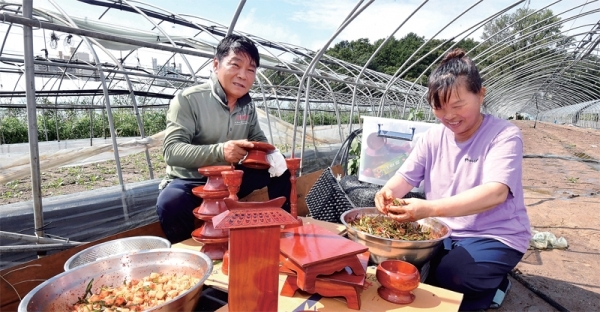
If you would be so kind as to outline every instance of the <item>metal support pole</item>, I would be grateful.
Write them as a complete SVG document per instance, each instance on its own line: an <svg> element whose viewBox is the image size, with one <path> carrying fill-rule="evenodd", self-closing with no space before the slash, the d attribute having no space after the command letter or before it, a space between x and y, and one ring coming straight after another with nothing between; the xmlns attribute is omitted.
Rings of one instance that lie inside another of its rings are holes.
<svg viewBox="0 0 600 312"><path fill-rule="evenodd" d="M95 61L96 67L103 91L104 97L104 101L106 108L114 155L116 166L117 174L122 191L121 196L124 217L128 222L129 218L129 214L128 205L126 199L126 190L123 178L122 171L118 149L117 138L111 106L110 99L105 74L102 67L102 64L89 38L83 36L82 40L87 46L91 54ZM56 4L54 0L48 0L63 16L70 24L77 28L76 24L72 20L61 7Z"/></svg>
<svg viewBox="0 0 600 312"><path fill-rule="evenodd" d="M35 82L33 57L34 53L33 48L33 38L32 27L23 25L24 49L25 72L26 86L26 104L27 110L28 132L32 188L33 195L35 235L41 238L44 234L43 227L43 214L41 196L41 181L38 142L38 133L36 109L35 94ZM32 18L32 0L23 0L23 16L28 19Z"/></svg>
<svg viewBox="0 0 600 312"><path fill-rule="evenodd" d="M244 6L246 1L244 0L240 0L239 4L233 17L227 32L227 36L231 35L236 24L240 14Z"/></svg>

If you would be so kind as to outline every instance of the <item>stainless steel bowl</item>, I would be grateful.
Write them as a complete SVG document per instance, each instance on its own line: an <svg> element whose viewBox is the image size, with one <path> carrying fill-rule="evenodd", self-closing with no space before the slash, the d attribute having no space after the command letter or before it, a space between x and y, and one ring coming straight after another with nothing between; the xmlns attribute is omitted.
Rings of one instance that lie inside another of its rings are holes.
<svg viewBox="0 0 600 312"><path fill-rule="evenodd" d="M140 279L153 273L175 273L189 275L200 279L199 283L172 300L149 310L152 311L193 311L199 299L203 284L213 270L213 264L209 257L201 252L183 249L172 249L164 248L149 250L139 251L107 258L86 264L60 274L39 285L28 293L21 301L18 308L18 312L33 311L69 311L74 304L84 295L88 283L93 279L92 293L96 293L102 285L113 286L121 285L125 280Z"/></svg>
<svg viewBox="0 0 600 312"><path fill-rule="evenodd" d="M354 241L368 247L371 255L369 259L378 264L389 259L395 259L407 261L419 268L433 257L433 256L442 246L442 241L451 235L451 230L445 223L435 218L428 218L417 221L422 227L430 229L436 238L432 240L418 241L399 240L384 238L359 231L348 224L359 217L367 215L373 216L380 215L376 207L364 207L348 210L341 215L341 222L346 226L348 237Z"/></svg>
<svg viewBox="0 0 600 312"><path fill-rule="evenodd" d="M66 261L64 265L64 270L67 271L79 266L108 257L140 250L147 250L161 248L170 248L171 244L167 239L156 236L136 236L113 240L89 247L75 254Z"/></svg>

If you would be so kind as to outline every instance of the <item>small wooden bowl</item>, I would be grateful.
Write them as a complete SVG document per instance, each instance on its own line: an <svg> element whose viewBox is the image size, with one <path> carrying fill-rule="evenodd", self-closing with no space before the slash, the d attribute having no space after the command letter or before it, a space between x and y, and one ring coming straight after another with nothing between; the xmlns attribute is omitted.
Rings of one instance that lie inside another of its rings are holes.
<svg viewBox="0 0 600 312"><path fill-rule="evenodd" d="M411 292L418 287L420 282L420 274L417 268L413 265L407 262L400 260L387 260L380 263L376 270L376 278L381 285L378 289L379 296L385 300L393 303L402 304L409 304L413 302L416 296Z"/></svg>
<svg viewBox="0 0 600 312"><path fill-rule="evenodd" d="M269 169L270 165L267 160L266 155L271 151L275 150L275 146L268 143L262 142L252 142L254 146L253 148L247 150L248 154L241 164L247 167L257 169Z"/></svg>

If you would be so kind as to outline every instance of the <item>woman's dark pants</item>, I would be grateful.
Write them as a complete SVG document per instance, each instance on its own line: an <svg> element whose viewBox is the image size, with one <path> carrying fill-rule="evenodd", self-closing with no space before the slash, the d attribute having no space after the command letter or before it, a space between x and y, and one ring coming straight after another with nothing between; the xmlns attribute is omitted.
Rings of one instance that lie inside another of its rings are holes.
<svg viewBox="0 0 600 312"><path fill-rule="evenodd" d="M524 254L496 240L488 238L467 238L459 240L445 240L444 249L431 262L431 266L426 283L461 293L464 295L460 308L461 311L474 311L488 309L500 285L508 282L507 275L518 263L522 258Z"/></svg>

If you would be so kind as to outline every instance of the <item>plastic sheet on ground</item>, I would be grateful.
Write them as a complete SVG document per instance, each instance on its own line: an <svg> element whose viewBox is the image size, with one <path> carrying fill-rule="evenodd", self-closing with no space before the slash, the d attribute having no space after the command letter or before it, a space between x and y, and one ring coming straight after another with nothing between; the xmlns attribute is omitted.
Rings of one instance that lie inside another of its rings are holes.
<svg viewBox="0 0 600 312"><path fill-rule="evenodd" d="M565 238L561 236L557 238L554 233L548 232L542 232L534 230L532 232L532 237L530 240L530 248L535 249L564 249L568 248L568 243Z"/></svg>

